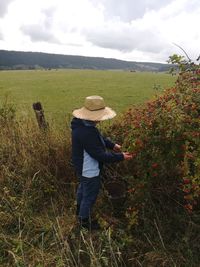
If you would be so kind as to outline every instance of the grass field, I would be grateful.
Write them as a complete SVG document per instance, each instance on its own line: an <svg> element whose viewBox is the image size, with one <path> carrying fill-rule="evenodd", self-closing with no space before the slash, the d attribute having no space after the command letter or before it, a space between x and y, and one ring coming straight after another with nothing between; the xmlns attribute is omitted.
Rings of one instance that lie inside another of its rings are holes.
<svg viewBox="0 0 200 267"><path fill-rule="evenodd" d="M121 112L131 105L141 103L150 98L154 95L160 93L162 90L171 86L176 79L167 73L137 73L125 71L106 71L84 70L51 70L47 71L41 70L36 71L4 71L0 72L0 102L4 102L6 98L17 107L18 113L24 116L33 114L32 105L35 102L40 101L43 105L45 112L47 118L58 121L63 121L65 117L69 117L69 115L74 108L81 106L86 95L100 95L104 97L107 105L111 106L116 112Z"/></svg>

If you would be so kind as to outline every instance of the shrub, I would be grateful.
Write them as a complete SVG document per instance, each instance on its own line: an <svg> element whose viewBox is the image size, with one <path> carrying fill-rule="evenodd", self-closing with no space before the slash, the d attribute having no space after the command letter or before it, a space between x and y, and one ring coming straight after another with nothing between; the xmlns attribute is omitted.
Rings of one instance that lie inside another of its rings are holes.
<svg viewBox="0 0 200 267"><path fill-rule="evenodd" d="M117 121L112 126L109 133L114 139L123 144L123 149L133 153L134 158L128 165L128 171L135 179L145 184L147 191L151 193L153 197L164 195L164 194L174 198L190 212L195 208L200 196L200 99L200 69L198 65L191 64L190 68L180 73L178 78L174 87L166 90L163 94L148 102L144 106L136 108L131 108Z"/></svg>

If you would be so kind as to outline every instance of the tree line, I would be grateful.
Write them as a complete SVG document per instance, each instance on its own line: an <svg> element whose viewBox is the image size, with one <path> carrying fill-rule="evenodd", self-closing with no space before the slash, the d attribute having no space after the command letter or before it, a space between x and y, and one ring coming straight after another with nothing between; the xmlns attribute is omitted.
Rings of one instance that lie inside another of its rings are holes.
<svg viewBox="0 0 200 267"><path fill-rule="evenodd" d="M169 64L156 63L144 62L132 62L114 59L112 58L92 57L76 56L72 55L52 54L37 52L26 52L14 51L0 50L0 70L13 69L57 69L61 68L74 69L96 69L105 70L109 69L116 70L142 71L156 71L154 72L168 71L172 65Z"/></svg>

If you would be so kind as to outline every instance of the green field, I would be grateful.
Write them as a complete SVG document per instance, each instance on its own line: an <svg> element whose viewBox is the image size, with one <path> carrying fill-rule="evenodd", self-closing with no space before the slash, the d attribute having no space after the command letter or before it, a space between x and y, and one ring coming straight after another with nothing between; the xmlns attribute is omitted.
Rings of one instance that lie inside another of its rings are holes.
<svg viewBox="0 0 200 267"><path fill-rule="evenodd" d="M105 98L106 104L110 106L119 113L126 109L131 105L141 103L159 93L164 89L169 87L174 83L175 78L168 74L164 73L139 73L124 71L107 71L85 70L51 70L47 71L42 70L32 71L4 71L0 72L0 102L3 102L7 98L10 103L15 103L19 115L26 116L33 116L32 105L35 102L40 101L43 105L46 117L51 120L61 121L70 116L72 109L82 106L85 96L92 95L99 95Z"/></svg>

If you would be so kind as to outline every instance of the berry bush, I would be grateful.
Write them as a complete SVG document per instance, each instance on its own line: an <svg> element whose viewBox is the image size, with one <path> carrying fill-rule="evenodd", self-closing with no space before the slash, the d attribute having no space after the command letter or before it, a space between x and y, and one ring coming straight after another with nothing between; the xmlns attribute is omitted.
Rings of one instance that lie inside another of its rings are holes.
<svg viewBox="0 0 200 267"><path fill-rule="evenodd" d="M191 63L179 73L175 86L164 91L162 95L156 97L143 106L136 108L131 108L124 113L122 117L113 124L109 132L114 139L123 144L124 149L132 153L134 157L132 161L128 163L127 169L129 174L133 176L132 183L130 180L130 185L136 181L144 186L153 196L165 194L173 198L190 213L196 208L197 210L200 194L200 69L199 65Z"/></svg>

